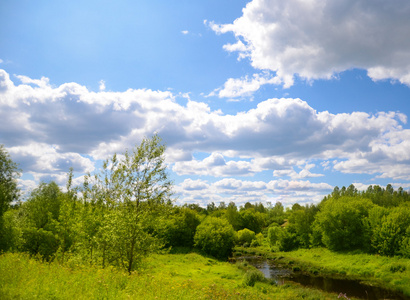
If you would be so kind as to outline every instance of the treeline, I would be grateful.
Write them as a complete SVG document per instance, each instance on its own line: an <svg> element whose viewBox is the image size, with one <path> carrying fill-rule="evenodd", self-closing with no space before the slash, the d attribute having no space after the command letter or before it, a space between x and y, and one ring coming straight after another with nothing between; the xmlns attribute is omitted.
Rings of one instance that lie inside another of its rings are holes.
<svg viewBox="0 0 410 300"><path fill-rule="evenodd" d="M325 247L333 251L348 251L357 250L367 253L375 253L387 256L399 255L410 258L410 195L400 187L397 191L389 184L384 188L377 185L368 187L366 191L359 192L352 183L348 188L341 188L335 187L332 193L326 197L317 205L311 205L301 206L296 203L288 213L285 226L270 226L268 233L270 245L282 251L288 251L300 248Z"/></svg>
<svg viewBox="0 0 410 300"><path fill-rule="evenodd" d="M370 186L365 192L360 192L352 185L336 189L317 205L302 206L298 204L286 209L279 202L275 204L248 203L238 208L235 203L211 203L205 208L195 204L174 205L172 201L172 183L167 176L164 160L165 147L158 136L154 136L133 149L104 162L101 171L85 176L82 186L74 188L72 171L68 173L66 190L62 191L56 183L42 183L34 189L25 201L20 201L16 182L21 172L1 145L0 152L0 251L21 251L47 261L58 260L63 263L67 261L105 266L112 265L123 268L130 272L137 268L143 257L151 253L179 247L196 248L217 258L226 259L232 252L234 245L249 246L270 246L273 251L289 251L299 248L326 247L335 251L348 251L355 250L383 255L401 255L410 258L410 195L400 187L396 192L390 184L385 188Z"/></svg>

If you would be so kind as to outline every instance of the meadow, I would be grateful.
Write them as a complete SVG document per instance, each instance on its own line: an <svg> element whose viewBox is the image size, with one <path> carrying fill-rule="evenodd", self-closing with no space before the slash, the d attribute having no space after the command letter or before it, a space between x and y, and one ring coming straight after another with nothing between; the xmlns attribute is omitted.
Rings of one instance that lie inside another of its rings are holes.
<svg viewBox="0 0 410 300"><path fill-rule="evenodd" d="M253 286L249 285L247 274L255 272L250 266L242 265L237 265L219 261L196 253L180 254L163 254L151 255L144 259L138 271L134 271L130 274L123 270L111 267L104 268L76 263L73 259L63 265L57 262L46 263L21 253L8 253L0 255L0 299L148 299L336 299L337 295L328 294L295 285L289 285L277 286L271 282L254 282Z"/></svg>

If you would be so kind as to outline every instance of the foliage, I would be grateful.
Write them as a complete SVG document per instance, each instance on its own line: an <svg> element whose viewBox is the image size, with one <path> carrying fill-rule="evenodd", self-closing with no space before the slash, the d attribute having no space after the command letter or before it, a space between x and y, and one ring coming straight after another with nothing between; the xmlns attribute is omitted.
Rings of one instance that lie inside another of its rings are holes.
<svg viewBox="0 0 410 300"><path fill-rule="evenodd" d="M237 244L240 245L244 245L245 243L249 246L256 237L256 235L253 231L246 228L237 232Z"/></svg>
<svg viewBox="0 0 410 300"><path fill-rule="evenodd" d="M183 207L181 208L175 207L172 211L169 216L158 225L156 229L156 236L163 240L166 247L192 247L194 243L194 235L195 235L197 226L200 224L200 220L196 211Z"/></svg>
<svg viewBox="0 0 410 300"><path fill-rule="evenodd" d="M251 208L241 210L239 213L241 221L241 229L247 228L257 233L261 232L263 227L265 226L265 214L255 210L254 208L250 207Z"/></svg>
<svg viewBox="0 0 410 300"><path fill-rule="evenodd" d="M281 232L283 229L279 226L275 224L274 224L268 228L268 238L269 244L271 248L278 245L279 244L279 240L281 233Z"/></svg>
<svg viewBox="0 0 410 300"><path fill-rule="evenodd" d="M301 206L297 209L292 209L288 218L289 225L287 227L288 231L295 234L296 238L295 244L302 248L309 248L312 234L313 233L313 229L312 225L315 219L316 215L319 210L317 206L313 205L307 205L304 207Z"/></svg>
<svg viewBox="0 0 410 300"><path fill-rule="evenodd" d="M255 239L253 239L251 243L251 247L255 247L260 246L263 244L264 238L264 237L262 233L258 233L255 237Z"/></svg>
<svg viewBox="0 0 410 300"><path fill-rule="evenodd" d="M96 212L96 222L87 230L86 243L92 252L95 247L101 257L103 266L108 262L126 268L130 273L144 256L161 248L162 244L153 234L156 226L161 222L168 209L168 204L172 185L167 176L164 160L165 147L158 136L154 136L150 139L144 139L138 147L124 153L123 158L119 159L114 155L110 160L105 162L102 173L94 175L94 184L90 186L87 180L84 186L85 196L91 198L90 213Z"/></svg>
<svg viewBox="0 0 410 300"><path fill-rule="evenodd" d="M22 233L20 246L22 251L26 251L32 255L39 255L48 260L52 259L54 254L58 249L60 244L58 236L58 231L56 226L58 222L62 200L62 193L56 182L47 183L41 183L38 188L32 191L27 201L23 203L20 209L20 229Z"/></svg>
<svg viewBox="0 0 410 300"><path fill-rule="evenodd" d="M17 186L17 180L20 175L20 171L16 163L12 161L9 154L8 154L3 145L0 145L0 218L8 208L11 202L18 200L19 196L19 190Z"/></svg>
<svg viewBox="0 0 410 300"><path fill-rule="evenodd" d="M196 233L194 238L195 246L203 251L208 254L221 259L225 259L231 254L235 239L235 232L232 226L224 219L212 217L207 217L197 228Z"/></svg>
<svg viewBox="0 0 410 300"><path fill-rule="evenodd" d="M410 227L410 208L404 207L399 207L392 210L386 215L382 216L379 226L373 227L373 233L372 244L378 253L382 255L393 256L397 254L402 250L402 253L406 253L406 245L402 243L406 237L406 232ZM401 249L402 244L403 244L403 248Z"/></svg>
<svg viewBox="0 0 410 300"><path fill-rule="evenodd" d="M315 220L316 226L314 226L315 229L320 231L324 245L331 250L336 250L334 251L361 249L370 243L370 236L368 229L366 219L368 216L368 212L372 205L371 201L367 199L359 199L345 196L335 199L331 199L325 202L321 210L317 215Z"/></svg>
<svg viewBox="0 0 410 300"><path fill-rule="evenodd" d="M7 250L12 246L8 243L13 238L9 236L4 224L3 216L5 212L9 209L11 203L16 202L19 198L19 190L17 186L17 180L20 175L20 171L18 168L17 163L13 162L3 145L0 145L0 252L3 250Z"/></svg>

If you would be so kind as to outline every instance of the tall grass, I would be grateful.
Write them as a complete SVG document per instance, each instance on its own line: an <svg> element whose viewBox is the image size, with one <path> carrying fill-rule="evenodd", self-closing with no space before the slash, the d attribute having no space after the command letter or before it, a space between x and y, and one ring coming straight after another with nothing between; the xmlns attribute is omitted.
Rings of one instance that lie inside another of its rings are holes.
<svg viewBox="0 0 410 300"><path fill-rule="evenodd" d="M252 287L246 284L244 271L234 265L222 262L193 253L189 254L159 255L151 256L145 260L140 270L129 275L125 272L111 268L102 269L92 266L77 265L73 262L63 265L56 263L42 263L23 254L9 254L0 255L0 299L302 299L335 299L335 296L304 288L291 285L277 286L255 280Z"/></svg>

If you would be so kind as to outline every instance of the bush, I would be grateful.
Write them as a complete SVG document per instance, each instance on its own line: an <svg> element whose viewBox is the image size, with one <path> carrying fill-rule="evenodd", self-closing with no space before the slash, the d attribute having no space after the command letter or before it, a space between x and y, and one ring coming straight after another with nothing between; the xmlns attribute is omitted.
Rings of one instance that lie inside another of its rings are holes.
<svg viewBox="0 0 410 300"><path fill-rule="evenodd" d="M262 272L258 270L252 269L254 270L249 270L245 273L243 281L244 284L248 286L254 286L256 282L261 282L265 281L265 278Z"/></svg>
<svg viewBox="0 0 410 300"><path fill-rule="evenodd" d="M264 238L263 234L262 233L258 233L255 238L251 243L251 247L254 247L261 246L263 242Z"/></svg>
<svg viewBox="0 0 410 300"><path fill-rule="evenodd" d="M234 245L235 237L235 232L231 224L227 220L214 217L207 217L197 228L196 233L194 237L195 246L203 251L208 254L221 259L226 259L232 253L232 249Z"/></svg>
<svg viewBox="0 0 410 300"><path fill-rule="evenodd" d="M273 226L269 227L268 232L268 237L269 245L272 247L277 245L278 243L281 232L283 229L277 225L276 224Z"/></svg>
<svg viewBox="0 0 410 300"><path fill-rule="evenodd" d="M246 228L245 229L238 231L238 244L241 245L247 244L250 245L255 238L256 237L255 232Z"/></svg>

